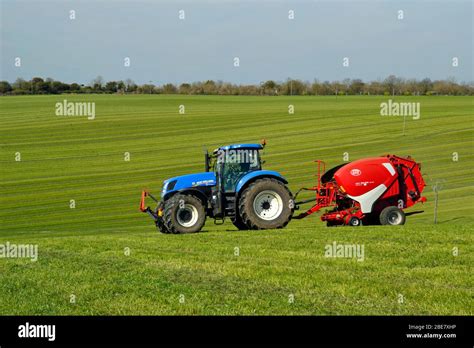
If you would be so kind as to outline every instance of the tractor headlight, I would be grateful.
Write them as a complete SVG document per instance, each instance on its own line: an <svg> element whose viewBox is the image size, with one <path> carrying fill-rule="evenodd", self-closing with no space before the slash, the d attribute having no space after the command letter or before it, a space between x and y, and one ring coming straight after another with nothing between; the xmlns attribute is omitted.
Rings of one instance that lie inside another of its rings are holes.
<svg viewBox="0 0 474 348"><path fill-rule="evenodd" d="M162 198L164 196L167 190L168 183L166 180L163 184L163 186L161 194Z"/></svg>

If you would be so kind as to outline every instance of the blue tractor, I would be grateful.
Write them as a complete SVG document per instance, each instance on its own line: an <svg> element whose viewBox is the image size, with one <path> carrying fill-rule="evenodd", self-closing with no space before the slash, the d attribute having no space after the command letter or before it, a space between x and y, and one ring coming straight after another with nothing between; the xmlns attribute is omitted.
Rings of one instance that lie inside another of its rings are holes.
<svg viewBox="0 0 474 348"><path fill-rule="evenodd" d="M140 210L150 215L153 219L158 229L164 233L190 233L199 232L203 226L207 217L213 218L215 223L222 222L228 217L239 230L284 228L291 219L294 209L293 195L288 188L286 179L279 172L268 170L263 170L260 152L265 146L265 140L260 144L237 144L220 147L216 149L210 155L206 150L205 157L205 172L174 177L164 181L160 201L147 191L142 192ZM144 204L147 196L153 199L157 204L155 211Z"/></svg>

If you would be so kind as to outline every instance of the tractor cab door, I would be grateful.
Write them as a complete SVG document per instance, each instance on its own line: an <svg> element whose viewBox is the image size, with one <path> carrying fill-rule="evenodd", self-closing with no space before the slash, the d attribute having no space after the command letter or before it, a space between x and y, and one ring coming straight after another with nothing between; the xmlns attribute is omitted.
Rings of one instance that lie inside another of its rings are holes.
<svg viewBox="0 0 474 348"><path fill-rule="evenodd" d="M215 164L214 170L216 175L216 186L212 189L213 203L213 211L214 217L223 217L233 204L235 204L235 197L236 187L240 179L245 175L253 171L260 170L261 166L259 152L253 149L239 149L238 152L231 152L223 154Z"/></svg>
<svg viewBox="0 0 474 348"><path fill-rule="evenodd" d="M214 218L222 218L223 216L224 199L225 193L224 195L223 174L223 163L216 163L214 168L216 180L216 185L212 187L211 192L212 196L212 200L213 214Z"/></svg>
<svg viewBox="0 0 474 348"><path fill-rule="evenodd" d="M235 193L237 184L241 178L250 172L260 170L261 166L258 151L250 151L244 155L237 157L233 160L229 160L223 163L222 173L222 177L223 191L226 193Z"/></svg>

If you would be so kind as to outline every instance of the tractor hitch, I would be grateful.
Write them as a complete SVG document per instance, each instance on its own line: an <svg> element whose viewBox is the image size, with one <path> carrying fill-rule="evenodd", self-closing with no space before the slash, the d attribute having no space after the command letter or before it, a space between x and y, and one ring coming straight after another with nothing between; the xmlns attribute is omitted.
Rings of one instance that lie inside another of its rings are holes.
<svg viewBox="0 0 474 348"><path fill-rule="evenodd" d="M141 211L148 214L152 217L155 222L160 218L160 214L161 212L158 208L156 213L149 206L145 206L145 201L146 197L150 197L153 200L159 205L159 201L150 193L144 190L143 189L141 196L140 207L140 211Z"/></svg>

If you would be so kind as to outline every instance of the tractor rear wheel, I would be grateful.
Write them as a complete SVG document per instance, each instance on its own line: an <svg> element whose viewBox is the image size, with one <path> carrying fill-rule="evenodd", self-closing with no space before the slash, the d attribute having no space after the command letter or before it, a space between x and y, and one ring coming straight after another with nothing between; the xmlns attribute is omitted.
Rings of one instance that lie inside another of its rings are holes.
<svg viewBox="0 0 474 348"><path fill-rule="evenodd" d="M266 178L257 180L251 184L246 188L241 196L239 203L239 212L242 223L246 225L250 229L272 229L285 227L291 219L294 209L294 205L291 193L283 183L275 179Z"/></svg>
<svg viewBox="0 0 474 348"><path fill-rule="evenodd" d="M165 202L163 217L164 225L169 232L177 234L192 233L199 232L205 223L206 215L203 204L200 199L192 195L181 194L177 194Z"/></svg>
<svg viewBox="0 0 474 348"><path fill-rule="evenodd" d="M395 206L389 206L385 208L384 208L380 214L380 223L383 225L404 225L406 219L405 214L402 210Z"/></svg>
<svg viewBox="0 0 474 348"><path fill-rule="evenodd" d="M237 215L236 217L231 219L232 222L235 227L239 229L237 230L247 230L250 228L245 224L244 224L240 217L240 216Z"/></svg>

